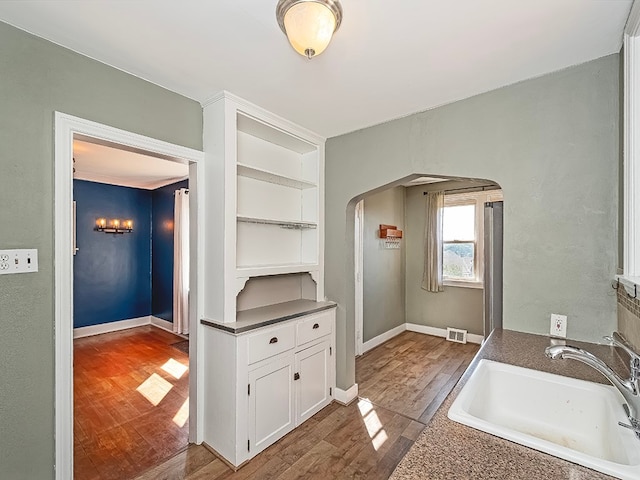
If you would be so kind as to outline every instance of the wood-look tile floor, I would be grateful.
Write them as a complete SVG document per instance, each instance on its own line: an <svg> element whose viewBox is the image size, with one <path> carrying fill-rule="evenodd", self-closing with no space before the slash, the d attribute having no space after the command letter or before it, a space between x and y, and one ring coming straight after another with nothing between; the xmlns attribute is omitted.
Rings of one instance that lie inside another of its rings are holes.
<svg viewBox="0 0 640 480"><path fill-rule="evenodd" d="M80 480L129 479L174 456L188 446L188 355L170 345L184 339L152 326L144 326L127 330L88 337L74 340L74 478Z"/></svg>
<svg viewBox="0 0 640 480"><path fill-rule="evenodd" d="M356 378L360 391L360 399L345 407L334 402L306 422L255 457L237 472L233 471L204 447L192 445L171 459L140 476L138 480L186 479L191 480L290 479L365 479L370 480L387 479L421 432L427 422L451 390L477 351L478 345L451 343L439 338L411 332L405 332L356 359Z"/></svg>

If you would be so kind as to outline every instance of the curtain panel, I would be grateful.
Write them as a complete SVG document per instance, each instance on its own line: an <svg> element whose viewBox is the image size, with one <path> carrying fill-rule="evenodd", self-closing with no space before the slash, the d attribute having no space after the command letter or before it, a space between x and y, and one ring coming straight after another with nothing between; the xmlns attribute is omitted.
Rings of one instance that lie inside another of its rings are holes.
<svg viewBox="0 0 640 480"><path fill-rule="evenodd" d="M425 226L424 239L424 266L422 283L421 288L430 292L441 292L444 290L442 276L443 243L442 236L442 224L444 204L444 191L428 192L426 198Z"/></svg>

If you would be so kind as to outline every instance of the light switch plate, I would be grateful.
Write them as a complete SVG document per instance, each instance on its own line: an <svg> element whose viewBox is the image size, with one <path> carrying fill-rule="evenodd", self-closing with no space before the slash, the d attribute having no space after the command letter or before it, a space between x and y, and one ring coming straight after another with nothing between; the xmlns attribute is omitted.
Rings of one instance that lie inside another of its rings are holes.
<svg viewBox="0 0 640 480"><path fill-rule="evenodd" d="M0 250L0 275L5 274L25 273L38 272L38 256L37 249L11 249L9 250Z"/></svg>
<svg viewBox="0 0 640 480"><path fill-rule="evenodd" d="M567 316L559 314L551 314L550 319L550 336L555 337L566 338L567 322Z"/></svg>

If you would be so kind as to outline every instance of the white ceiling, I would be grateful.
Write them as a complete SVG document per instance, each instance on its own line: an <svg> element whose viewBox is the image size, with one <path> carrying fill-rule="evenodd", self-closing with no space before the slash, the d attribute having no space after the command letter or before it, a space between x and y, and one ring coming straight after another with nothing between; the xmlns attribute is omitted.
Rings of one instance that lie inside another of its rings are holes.
<svg viewBox="0 0 640 480"><path fill-rule="evenodd" d="M73 149L74 167L74 178L77 179L150 190L183 180L188 177L188 166L174 161L158 158L105 145L74 139Z"/></svg>
<svg viewBox="0 0 640 480"><path fill-rule="evenodd" d="M93 0L0 0L0 19L40 36L201 102L224 89L327 137L334 136L423 110L620 51L623 27L633 0L342 0L344 15L342 24L326 52L309 62L290 48L275 19L276 0Z"/></svg>

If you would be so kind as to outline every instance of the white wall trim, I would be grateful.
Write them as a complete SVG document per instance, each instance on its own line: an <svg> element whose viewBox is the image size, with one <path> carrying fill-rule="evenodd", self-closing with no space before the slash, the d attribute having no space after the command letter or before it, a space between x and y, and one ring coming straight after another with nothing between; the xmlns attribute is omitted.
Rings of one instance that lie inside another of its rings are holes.
<svg viewBox="0 0 640 480"><path fill-rule="evenodd" d="M638 35L640 28L640 3L634 2L625 27L624 38L624 69L623 132L624 136L623 151L624 189L623 244L623 276L628 278L640 276L640 130L640 90L637 83L640 79L640 39Z"/></svg>
<svg viewBox="0 0 640 480"><path fill-rule="evenodd" d="M414 332L421 333L438 337L446 338L447 334L446 328L441 328L421 325L409 323L406 324L406 330ZM469 343L480 344L484 341L484 337L481 335L467 333L467 340Z"/></svg>
<svg viewBox="0 0 640 480"><path fill-rule="evenodd" d="M358 384L356 383L350 387L346 391L339 388L335 387L334 397L335 401L343 405L348 405L357 398L358 394Z"/></svg>
<svg viewBox="0 0 640 480"><path fill-rule="evenodd" d="M354 271L355 291L355 351L356 355L362 355L366 350L364 346L363 333L363 307L364 303L363 282L364 246L364 200L360 200L355 206L354 215L354 247L355 251L354 255L355 265Z"/></svg>
<svg viewBox="0 0 640 480"><path fill-rule="evenodd" d="M197 172L193 183L204 180L204 153L199 151L101 124L55 111L54 126L54 294L55 390L54 404L55 418L55 480L65 480L73 477L73 275L72 200L73 196L72 171L73 135L81 135L157 154L190 166L190 174ZM197 242L196 254L191 257L193 277L197 280L192 290L190 319L192 338L198 331L197 319L202 316L203 263L197 258L204 258L201 232L201 222L197 221L191 228L192 245ZM195 380L190 383L190 441L202 442L202 402L198 402L199 392ZM190 343L190 371L192 375L199 375L198 363L202 356L195 341ZM204 218L204 194L201 189L196 189L197 195L193 200L200 219Z"/></svg>
<svg viewBox="0 0 640 480"><path fill-rule="evenodd" d="M118 331L137 327L147 325L151 323L151 316L144 316L140 317L95 325L75 328L73 330L73 338L79 338Z"/></svg>
<svg viewBox="0 0 640 480"><path fill-rule="evenodd" d="M400 325L363 343L363 353L364 353L374 348L407 330L407 325L408 324L404 323Z"/></svg>
<svg viewBox="0 0 640 480"><path fill-rule="evenodd" d="M173 332L173 323L165 320L158 317L152 316L150 316L150 324L159 328L167 331L184 338L189 338L179 334Z"/></svg>

